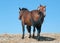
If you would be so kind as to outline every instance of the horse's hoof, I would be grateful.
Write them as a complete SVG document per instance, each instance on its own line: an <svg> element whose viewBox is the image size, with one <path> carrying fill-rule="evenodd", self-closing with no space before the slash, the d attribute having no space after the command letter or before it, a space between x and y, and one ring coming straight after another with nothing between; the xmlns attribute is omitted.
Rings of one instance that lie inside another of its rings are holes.
<svg viewBox="0 0 60 43"><path fill-rule="evenodd" d="M38 37L37 40L40 41L40 37Z"/></svg>
<svg viewBox="0 0 60 43"><path fill-rule="evenodd" d="M31 36L28 37L31 38Z"/></svg>
<svg viewBox="0 0 60 43"><path fill-rule="evenodd" d="M33 35L32 37L34 38L36 36Z"/></svg>
<svg viewBox="0 0 60 43"><path fill-rule="evenodd" d="M31 36L28 37L31 38Z"/></svg>
<svg viewBox="0 0 60 43"><path fill-rule="evenodd" d="M24 39L24 37L21 38Z"/></svg>
<svg viewBox="0 0 60 43"><path fill-rule="evenodd" d="M34 36L31 37L34 38Z"/></svg>
<svg viewBox="0 0 60 43"><path fill-rule="evenodd" d="M40 41L40 38L36 39L39 41Z"/></svg>
<svg viewBox="0 0 60 43"><path fill-rule="evenodd" d="M29 35L29 38L31 38L31 35Z"/></svg>

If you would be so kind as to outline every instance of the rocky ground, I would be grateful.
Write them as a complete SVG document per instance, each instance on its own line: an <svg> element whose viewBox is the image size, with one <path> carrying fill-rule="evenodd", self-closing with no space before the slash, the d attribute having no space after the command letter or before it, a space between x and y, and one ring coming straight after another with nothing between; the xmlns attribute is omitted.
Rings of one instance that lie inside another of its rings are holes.
<svg viewBox="0 0 60 43"><path fill-rule="evenodd" d="M46 33L41 33L41 36L39 41L38 42L36 35L35 38L28 38L28 34L26 34L24 39L21 39L22 35L20 34L0 34L0 43L60 43L60 34L56 34Z"/></svg>

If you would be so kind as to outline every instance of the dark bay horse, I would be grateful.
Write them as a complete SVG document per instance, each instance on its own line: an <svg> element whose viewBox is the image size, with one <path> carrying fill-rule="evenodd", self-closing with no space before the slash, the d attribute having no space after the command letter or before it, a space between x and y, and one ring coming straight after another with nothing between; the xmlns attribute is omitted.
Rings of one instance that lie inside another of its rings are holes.
<svg viewBox="0 0 60 43"><path fill-rule="evenodd" d="M27 25L27 29L29 33L30 33L29 38L31 37L31 26L32 24L31 19L31 15L30 17L31 13L31 12L27 10L29 9L24 8L20 9L19 7L20 12L18 13L20 14L19 18L22 22L22 29L23 33L22 38L23 40L25 32L23 31L25 31L24 27L26 26L24 25Z"/></svg>
<svg viewBox="0 0 60 43"><path fill-rule="evenodd" d="M31 21L33 26L37 28L37 34L38 40L39 40L41 29L44 19L45 15L46 16L45 12L46 14L46 6L40 5L38 8L38 10L32 10L31 13L31 17L32 21ZM35 28L34 27L33 36L34 37L35 32Z"/></svg>
<svg viewBox="0 0 60 43"><path fill-rule="evenodd" d="M37 31L37 36L39 40L41 30L41 26L44 20L46 8L45 6L40 5L38 8L38 10L34 10L30 11L28 9L24 8L20 9L19 7L20 12L19 10L20 14L19 12L20 15L19 18L22 22L22 27L23 33L22 38L24 38L24 32L25 34L24 29L25 31L24 26L25 25L27 25L28 32L30 33L29 37L31 37L31 26L33 26L34 27L33 32L33 36L34 38L35 28L36 26L38 33Z"/></svg>

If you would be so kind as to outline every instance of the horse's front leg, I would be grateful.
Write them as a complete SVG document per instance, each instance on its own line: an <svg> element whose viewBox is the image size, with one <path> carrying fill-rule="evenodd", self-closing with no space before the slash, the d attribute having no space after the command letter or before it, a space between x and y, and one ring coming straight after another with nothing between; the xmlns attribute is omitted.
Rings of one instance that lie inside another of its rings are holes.
<svg viewBox="0 0 60 43"><path fill-rule="evenodd" d="M24 30L24 25L22 23L22 28L23 34L22 35L22 39L24 39L25 29Z"/></svg>
<svg viewBox="0 0 60 43"><path fill-rule="evenodd" d="M40 35L41 29L41 25L37 27L37 38L39 42L40 39Z"/></svg>

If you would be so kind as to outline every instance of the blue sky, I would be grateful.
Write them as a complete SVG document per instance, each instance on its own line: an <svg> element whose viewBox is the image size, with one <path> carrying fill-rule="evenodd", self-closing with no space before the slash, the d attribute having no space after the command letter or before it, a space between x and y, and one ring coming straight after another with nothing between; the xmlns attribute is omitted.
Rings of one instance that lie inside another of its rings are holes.
<svg viewBox="0 0 60 43"><path fill-rule="evenodd" d="M22 29L21 22L18 18L19 14L19 7L22 8L24 7L25 8L29 9L30 11L33 10L37 9L37 8L40 4L45 5L46 5L46 16L44 22L42 26L42 31L40 32L45 33L60 33L60 0L0 0L0 34L3 33L22 33ZM26 31L25 31L26 33L28 32Z"/></svg>

